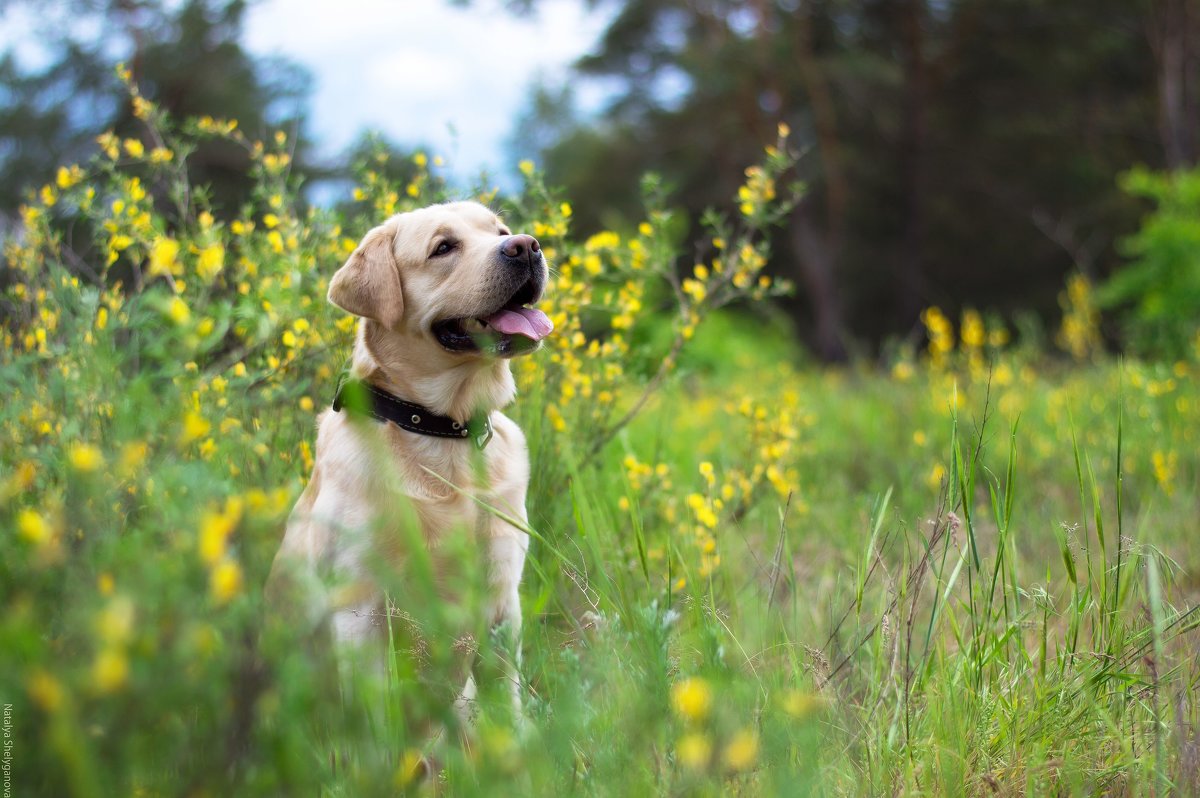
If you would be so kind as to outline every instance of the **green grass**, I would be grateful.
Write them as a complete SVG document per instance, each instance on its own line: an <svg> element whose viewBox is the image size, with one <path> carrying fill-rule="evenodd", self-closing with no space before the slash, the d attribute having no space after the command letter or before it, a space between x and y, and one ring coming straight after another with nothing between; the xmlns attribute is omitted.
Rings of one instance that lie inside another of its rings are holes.
<svg viewBox="0 0 1200 798"><path fill-rule="evenodd" d="M533 177L508 218L539 235L559 269L548 310L563 317L548 349L516 364L522 394L510 411L527 432L534 466L528 507L534 539L523 585L523 719L508 712L498 663L510 644L479 635L480 719L473 730L458 730L448 703L462 676L450 642L465 613L434 598L426 570L379 574L399 611L391 630L399 650L382 681L333 659L302 609L270 623L260 594L288 512L309 473L315 412L328 402L350 341L349 325L322 301L328 278L360 232L409 192L364 174L365 199L351 215L300 211L279 165L255 160L261 187L235 223L205 218L202 191L170 213L152 207L128 178L168 196L179 177L174 165L99 159L51 205L31 205L24 238L7 243L0 418L0 700L12 706L16 795L391 795L404 791L458 795L1191 794L1198 790L1197 521L1200 362L1065 361L1014 346L939 353L939 366L911 356L892 369L803 367L783 324L719 310L724 301L756 302L756 279L734 291L733 275L752 266L769 215L719 224L696 285L674 282L676 220L653 204L643 228L609 241L573 241L567 209ZM410 774L421 755L438 765L437 786ZM462 604L479 601L480 571L466 569ZM172 149L187 152L186 135L162 129ZM153 267L168 237L179 251ZM418 626L428 650L414 656Z"/></svg>

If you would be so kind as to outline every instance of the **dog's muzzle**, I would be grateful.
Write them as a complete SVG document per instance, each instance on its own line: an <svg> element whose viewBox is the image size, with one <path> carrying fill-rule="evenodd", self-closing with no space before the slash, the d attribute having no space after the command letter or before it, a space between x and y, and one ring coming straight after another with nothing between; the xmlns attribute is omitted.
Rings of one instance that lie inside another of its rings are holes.
<svg viewBox="0 0 1200 798"><path fill-rule="evenodd" d="M541 340L553 330L553 325L545 313L532 306L541 299L547 276L545 260L539 244L533 236L521 234L510 236L501 243L496 253L497 265L490 283L494 286L493 295L499 298L492 308L474 316L441 320L433 325L433 335L446 350L459 353L485 352L502 357L509 357L533 351L539 347Z"/></svg>

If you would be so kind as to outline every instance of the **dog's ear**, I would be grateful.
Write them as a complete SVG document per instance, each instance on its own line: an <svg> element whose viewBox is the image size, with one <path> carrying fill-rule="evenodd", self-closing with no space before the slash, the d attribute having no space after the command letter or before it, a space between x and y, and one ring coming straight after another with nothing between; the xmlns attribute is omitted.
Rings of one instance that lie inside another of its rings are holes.
<svg viewBox="0 0 1200 798"><path fill-rule="evenodd" d="M334 275L329 285L327 297L331 303L354 315L375 320L392 330L399 324L403 314L403 299L398 267L393 254L395 225L382 225L369 231L346 262Z"/></svg>

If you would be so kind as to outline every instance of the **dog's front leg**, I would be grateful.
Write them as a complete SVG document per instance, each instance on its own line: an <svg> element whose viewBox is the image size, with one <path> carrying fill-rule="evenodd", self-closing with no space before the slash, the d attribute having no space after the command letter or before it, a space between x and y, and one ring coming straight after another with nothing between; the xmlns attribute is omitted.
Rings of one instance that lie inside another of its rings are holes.
<svg viewBox="0 0 1200 798"><path fill-rule="evenodd" d="M517 719L521 718L521 686L520 673L522 616L520 604L519 585L528 546L528 535L495 518L491 537L488 542L489 558L488 586L489 592L486 613L489 622L490 648L493 656L498 658L497 678L503 679L511 699L512 709Z"/></svg>

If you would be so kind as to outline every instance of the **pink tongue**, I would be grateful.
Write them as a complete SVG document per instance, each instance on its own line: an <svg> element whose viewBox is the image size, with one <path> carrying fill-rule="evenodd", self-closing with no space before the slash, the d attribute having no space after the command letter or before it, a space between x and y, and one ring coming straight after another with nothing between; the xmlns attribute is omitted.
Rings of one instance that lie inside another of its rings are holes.
<svg viewBox="0 0 1200 798"><path fill-rule="evenodd" d="M505 308L483 319L489 326L504 334L515 335L521 335L536 341L540 340L554 330L554 326L545 313L535 308L525 307L517 308Z"/></svg>

